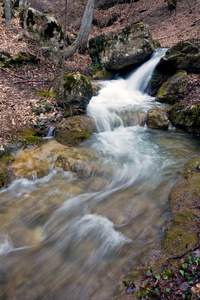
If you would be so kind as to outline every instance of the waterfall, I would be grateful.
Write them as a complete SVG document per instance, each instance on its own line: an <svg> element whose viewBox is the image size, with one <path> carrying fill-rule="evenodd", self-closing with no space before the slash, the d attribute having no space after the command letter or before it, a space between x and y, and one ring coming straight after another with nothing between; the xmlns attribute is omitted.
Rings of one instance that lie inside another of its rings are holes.
<svg viewBox="0 0 200 300"><path fill-rule="evenodd" d="M135 114L140 113L145 113L152 107L154 99L150 96L145 93L154 70L160 59L165 53L167 49L160 49L154 53L149 61L146 62L135 71L126 79L119 78L118 80L106 81L104 82L104 86L100 92L98 96L92 98L89 104L87 109L87 113L94 118L97 128L99 132L111 131L117 127L124 126L123 117L122 119L121 114L125 111L130 110L135 112Z"/></svg>

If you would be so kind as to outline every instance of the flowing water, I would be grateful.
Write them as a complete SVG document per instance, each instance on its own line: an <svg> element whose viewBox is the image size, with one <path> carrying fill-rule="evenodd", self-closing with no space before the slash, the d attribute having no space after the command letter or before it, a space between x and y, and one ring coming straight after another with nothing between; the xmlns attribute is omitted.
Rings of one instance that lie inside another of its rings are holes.
<svg viewBox="0 0 200 300"><path fill-rule="evenodd" d="M127 279L128 275L135 272L135 268L141 264L141 258L149 258L148 253L153 246L159 243L164 233L166 221L169 217L168 206L168 195L179 176L184 165L189 159L199 155L199 142L188 135L171 127L168 131L153 130L146 127L145 122L147 111L154 107L163 107L163 104L155 103L154 99L147 94L148 84L155 66L166 50L160 50L147 62L126 79L121 79L103 82L103 86L98 96L92 98L87 113L94 118L98 131L79 148L71 151L79 151L83 156L88 157L93 168L91 178L79 178L69 172L57 172L52 167L50 173L45 178L32 180L24 179L14 181L10 187L0 192L0 284L2 288L0 292L1 299L68 299L72 300L83 299L126 299L125 294L119 294L118 290L122 289L122 280ZM56 141L47 141L49 147ZM50 213L48 217L44 217L47 209Z"/></svg>

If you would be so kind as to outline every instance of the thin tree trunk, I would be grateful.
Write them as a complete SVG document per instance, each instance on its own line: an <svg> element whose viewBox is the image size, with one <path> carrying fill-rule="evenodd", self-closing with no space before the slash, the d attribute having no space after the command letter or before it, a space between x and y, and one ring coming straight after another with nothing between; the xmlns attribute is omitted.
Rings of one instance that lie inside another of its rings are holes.
<svg viewBox="0 0 200 300"><path fill-rule="evenodd" d="M80 49L81 47L81 52L84 52L87 47L87 44L91 28L93 16L94 5L94 1L92 1L90 8L88 11L87 16L87 22L85 26L84 34L81 42Z"/></svg>
<svg viewBox="0 0 200 300"><path fill-rule="evenodd" d="M64 104L64 80L65 64L65 59L66 43L66 37L67 21L67 0L65 0L65 8L64 13L65 11L64 24L64 39L63 50L62 65L62 75L61 82L62 94L62 99Z"/></svg>
<svg viewBox="0 0 200 300"><path fill-rule="evenodd" d="M26 2L26 4L25 13L23 25L23 35L26 36L27 28L27 23L28 11L30 4L29 0Z"/></svg>
<svg viewBox="0 0 200 300"><path fill-rule="evenodd" d="M92 21L94 5L94 0L88 0L88 2L85 10L80 29L79 33L74 43L68 48L66 50L65 56L66 58L71 56L72 54L76 52L79 47L82 47L82 51L83 50L82 43L83 41L83 46L86 44L87 46L87 42L89 35Z"/></svg>
<svg viewBox="0 0 200 300"><path fill-rule="evenodd" d="M5 12L6 27L9 28L11 27L11 11L10 4L10 0L4 0Z"/></svg>

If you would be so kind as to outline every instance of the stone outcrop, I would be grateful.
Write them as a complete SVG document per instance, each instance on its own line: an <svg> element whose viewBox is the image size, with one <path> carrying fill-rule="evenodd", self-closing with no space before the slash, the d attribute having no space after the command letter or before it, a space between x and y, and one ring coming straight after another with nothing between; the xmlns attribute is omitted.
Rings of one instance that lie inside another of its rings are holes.
<svg viewBox="0 0 200 300"><path fill-rule="evenodd" d="M155 100L160 102L165 103L174 104L178 97L185 92L188 80L186 71L180 71L178 72L167 80L167 81L163 83L158 91L157 95Z"/></svg>
<svg viewBox="0 0 200 300"><path fill-rule="evenodd" d="M200 132L200 106L199 104L195 105L188 105L183 103L180 103L173 105L170 111L169 112L169 119L172 123L175 126L183 129L190 133L199 134Z"/></svg>
<svg viewBox="0 0 200 300"><path fill-rule="evenodd" d="M99 65L107 70L116 71L130 67L135 67L139 65L145 61L152 54L154 50L153 42L150 29L148 25L141 23L136 23L130 26L105 33L90 39L89 44L89 52L95 66Z"/></svg>
<svg viewBox="0 0 200 300"><path fill-rule="evenodd" d="M96 130L94 122L92 118L88 116L84 115L82 116L76 116L70 117L60 122L56 130L56 137L57 141L64 145L73 146L80 144L82 142L90 136Z"/></svg>
<svg viewBox="0 0 200 300"><path fill-rule="evenodd" d="M93 93L92 85L89 79L87 78L79 72L74 72L70 73L65 73L64 78L64 86L63 84L64 90L63 89L64 94L62 97L62 77L58 76L53 80L52 85L50 88L50 93L52 94L53 93L58 102L58 104L64 108L67 115L71 116L76 114L84 114L86 111L87 106L92 97Z"/></svg>
<svg viewBox="0 0 200 300"><path fill-rule="evenodd" d="M148 113L147 118L147 125L149 128L158 129L168 129L169 125L169 120L167 116L166 112L160 109L153 109Z"/></svg>
<svg viewBox="0 0 200 300"><path fill-rule="evenodd" d="M157 68L163 72L174 73L178 70L186 70L187 72L198 73L200 72L200 39L187 39L189 40L181 41L168 50L165 55L161 60Z"/></svg>
<svg viewBox="0 0 200 300"><path fill-rule="evenodd" d="M63 40L64 36L62 27L57 21L55 18L47 14L42 13L32 8L28 8L28 14L26 22L27 24L27 29L37 40L44 41L48 41L49 43L59 47L63 45ZM25 17L25 10L20 11L20 18L21 22L23 22Z"/></svg>

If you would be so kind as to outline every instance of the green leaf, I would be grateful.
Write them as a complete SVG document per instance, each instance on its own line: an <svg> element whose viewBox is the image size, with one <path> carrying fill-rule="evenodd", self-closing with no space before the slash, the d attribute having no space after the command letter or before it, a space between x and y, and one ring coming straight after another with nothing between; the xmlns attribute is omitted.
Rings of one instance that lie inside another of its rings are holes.
<svg viewBox="0 0 200 300"><path fill-rule="evenodd" d="M182 298L185 299L186 297L186 295L184 294L182 294Z"/></svg>
<svg viewBox="0 0 200 300"><path fill-rule="evenodd" d="M166 288L166 292L169 293L170 292L170 288Z"/></svg>
<svg viewBox="0 0 200 300"><path fill-rule="evenodd" d="M164 275L163 279L166 280L168 279L168 276L166 275Z"/></svg>
<svg viewBox="0 0 200 300"><path fill-rule="evenodd" d="M184 270L181 270L179 271L182 276L184 276L184 272L185 274Z"/></svg>
<svg viewBox="0 0 200 300"><path fill-rule="evenodd" d="M125 281L123 281L123 283L125 287L129 287L129 283Z"/></svg>
<svg viewBox="0 0 200 300"><path fill-rule="evenodd" d="M189 285L192 285L194 283L192 279L189 279L188 282Z"/></svg>
<svg viewBox="0 0 200 300"><path fill-rule="evenodd" d="M188 265L189 264L185 263L183 265L182 263L182 268L185 269L187 269Z"/></svg>
<svg viewBox="0 0 200 300"><path fill-rule="evenodd" d="M159 273L155 273L154 277L157 279L160 279L161 277Z"/></svg>

